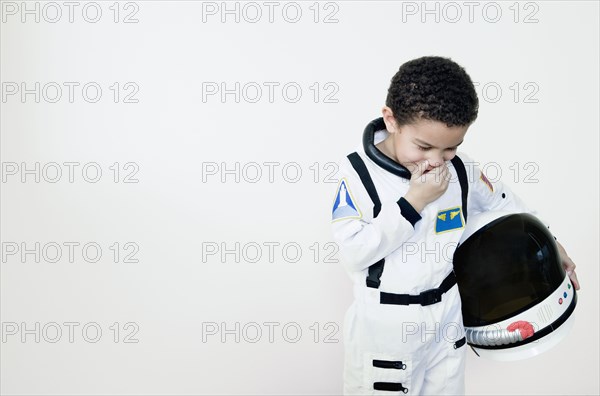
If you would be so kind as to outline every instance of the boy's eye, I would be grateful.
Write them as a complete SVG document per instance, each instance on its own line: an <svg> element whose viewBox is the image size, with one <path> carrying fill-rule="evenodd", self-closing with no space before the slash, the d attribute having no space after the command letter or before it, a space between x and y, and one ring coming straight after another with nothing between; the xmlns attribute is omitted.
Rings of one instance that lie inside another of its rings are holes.
<svg viewBox="0 0 600 396"><path fill-rule="evenodd" d="M419 150L423 151L427 151L431 149L431 147L422 146L418 146ZM452 151L456 151L457 149L457 147L451 147L453 148L448 148L445 150Z"/></svg>

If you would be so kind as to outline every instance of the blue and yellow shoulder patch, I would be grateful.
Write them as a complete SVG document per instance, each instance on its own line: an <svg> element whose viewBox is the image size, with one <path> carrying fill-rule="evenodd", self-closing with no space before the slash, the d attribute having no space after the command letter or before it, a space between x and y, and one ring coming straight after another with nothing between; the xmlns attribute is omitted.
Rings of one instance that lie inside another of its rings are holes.
<svg viewBox="0 0 600 396"><path fill-rule="evenodd" d="M337 192L332 211L332 221L344 219L354 218L358 219L362 217L361 211L356 204L349 188L348 183L345 178L342 178L338 186Z"/></svg>
<svg viewBox="0 0 600 396"><path fill-rule="evenodd" d="M461 207L455 207L453 208L445 209L438 212L436 220L435 228L435 232L439 234L440 233L464 228L464 221L462 217L462 212Z"/></svg>
<svg viewBox="0 0 600 396"><path fill-rule="evenodd" d="M480 171L480 179L490 190L492 192L494 191L492 183L490 182L482 171Z"/></svg>

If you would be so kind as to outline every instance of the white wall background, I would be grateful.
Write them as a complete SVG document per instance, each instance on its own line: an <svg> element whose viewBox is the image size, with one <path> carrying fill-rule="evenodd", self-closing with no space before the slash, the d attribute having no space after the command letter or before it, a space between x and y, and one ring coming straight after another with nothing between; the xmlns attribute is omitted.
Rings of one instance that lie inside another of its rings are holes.
<svg viewBox="0 0 600 396"><path fill-rule="evenodd" d="M495 163L505 181L552 224L552 228L575 262L582 285L575 324L570 336L553 350L530 360L508 364L479 359L469 351L466 388L469 394L599 394L598 280L599 6L595 1L477 2L471 12L465 2L448 3L340 1L320 4L275 2L270 23L268 4L259 3L159 1L76 3L71 24L67 4L3 1L1 32L1 160L3 165L1 190L1 393L6 394L341 394L342 384L342 318L352 298L350 282L332 250L329 222L336 177L331 164L357 147L365 124L380 115L390 79L403 62L424 55L448 56L463 66L479 86L481 111L461 150L483 163ZM240 82L239 104L233 94L203 96L203 82L234 88ZM103 92L97 104L85 101L81 86L95 81ZM84 164L96 165L103 171L98 183L87 182L81 175ZM85 243L96 243L103 255L93 263L94 250L81 251ZM22 87L33 91L39 81L39 104L34 94L20 95ZM54 82L62 88L62 97L54 104ZM65 83L76 82L72 104ZM67 162L78 163L70 183ZM136 88L135 103L125 103L125 96ZM262 87L262 96L252 104L256 85ZM68 242L78 243L69 262ZM266 83L276 83L271 101ZM63 177L52 183L57 167L58 163ZM301 87L301 96L294 104L295 87ZM57 244L63 255L53 264ZM97 7L103 14L92 24ZM280 88L291 82L286 97ZM137 183L123 182L130 173ZM127 14L138 22L123 23ZM303 14L293 23L298 7ZM28 15L22 7L39 11Z"/></svg>

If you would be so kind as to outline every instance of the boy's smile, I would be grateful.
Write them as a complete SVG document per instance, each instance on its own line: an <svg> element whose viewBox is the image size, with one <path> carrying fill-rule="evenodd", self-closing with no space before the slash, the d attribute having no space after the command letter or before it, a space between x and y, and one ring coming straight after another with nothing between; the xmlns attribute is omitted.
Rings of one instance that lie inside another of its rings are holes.
<svg viewBox="0 0 600 396"><path fill-rule="evenodd" d="M460 126L448 127L442 122L421 119L411 124L399 127L390 108L386 106L383 109L383 116L387 131L391 134L386 139L376 145L378 149L393 160L409 169L412 174L418 164L426 160L429 162L428 171L449 161L456 155L457 147L461 144L469 126Z"/></svg>

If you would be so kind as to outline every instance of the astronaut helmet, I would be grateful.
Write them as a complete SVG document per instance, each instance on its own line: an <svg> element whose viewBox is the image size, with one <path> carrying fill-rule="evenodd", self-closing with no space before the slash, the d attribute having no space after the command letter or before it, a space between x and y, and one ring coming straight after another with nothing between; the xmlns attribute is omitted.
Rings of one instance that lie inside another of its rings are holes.
<svg viewBox="0 0 600 396"><path fill-rule="evenodd" d="M465 327L467 342L478 355L501 361L514 361L536 356L557 344L567 335L573 323L577 296L574 288L562 265L555 239L544 224L532 214L494 211L471 215L454 256L454 266L462 304L463 322Z"/></svg>

